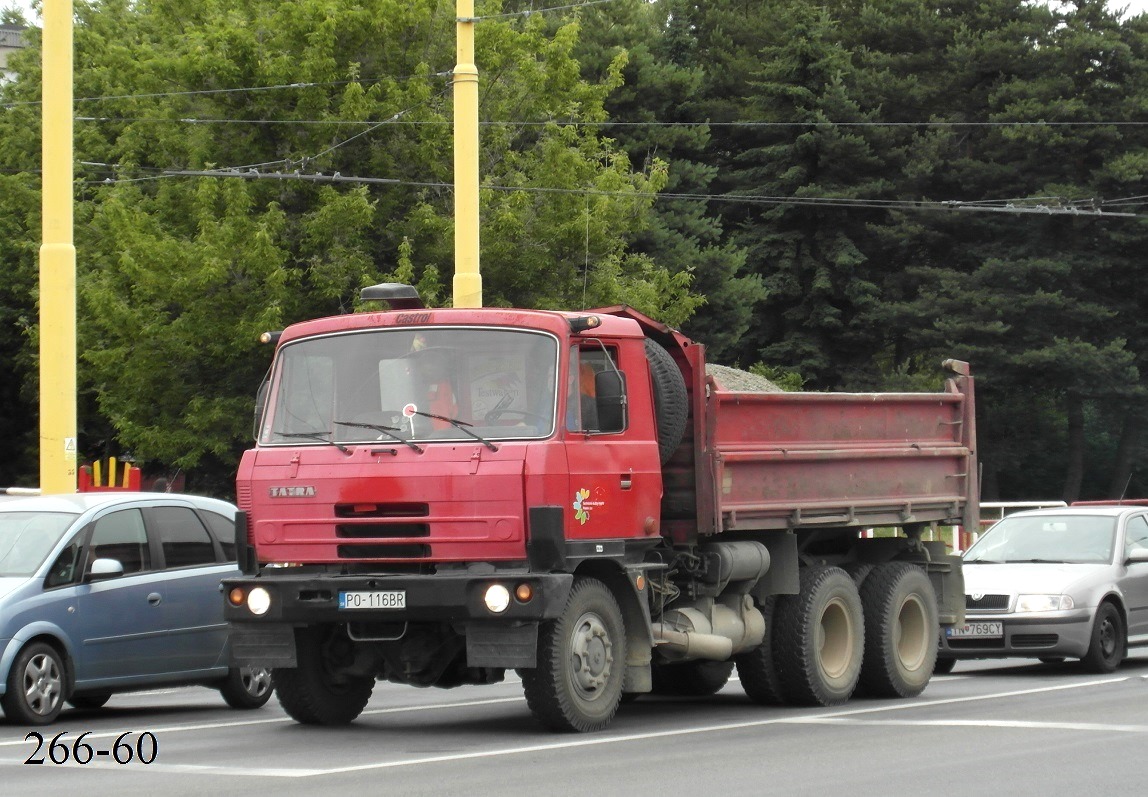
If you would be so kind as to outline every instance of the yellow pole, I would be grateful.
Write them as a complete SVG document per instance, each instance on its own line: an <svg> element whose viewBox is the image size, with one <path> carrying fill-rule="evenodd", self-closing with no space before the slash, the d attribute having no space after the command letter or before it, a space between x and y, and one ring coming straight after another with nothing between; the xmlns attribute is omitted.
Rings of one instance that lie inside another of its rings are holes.
<svg viewBox="0 0 1148 797"><path fill-rule="evenodd" d="M40 488L44 494L74 493L77 489L76 330L76 259L73 236L73 109L72 0L44 0L42 7L43 30L42 181L42 245L40 251L39 349L40 401Z"/></svg>
<svg viewBox="0 0 1148 797"><path fill-rule="evenodd" d="M453 306L471 308L482 307L482 289L479 260L478 70L474 62L474 0L456 0L456 40L457 54L453 88L454 110L455 230L455 273L453 285Z"/></svg>

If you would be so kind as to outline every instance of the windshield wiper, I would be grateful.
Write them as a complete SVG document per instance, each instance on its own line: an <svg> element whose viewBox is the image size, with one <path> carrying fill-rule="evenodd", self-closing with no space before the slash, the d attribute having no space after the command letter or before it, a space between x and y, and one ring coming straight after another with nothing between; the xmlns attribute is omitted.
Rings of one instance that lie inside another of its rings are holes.
<svg viewBox="0 0 1148 797"><path fill-rule="evenodd" d="M473 425L463 421L445 416L415 410L410 411L415 415L445 421L466 434L480 442L491 450L497 452L498 448L494 444L466 427Z"/></svg>
<svg viewBox="0 0 1148 797"><path fill-rule="evenodd" d="M1026 559L1010 559L1005 563L1033 563L1056 564L1065 564L1066 562L1062 559L1055 560L1036 558L1030 558Z"/></svg>
<svg viewBox="0 0 1148 797"><path fill-rule="evenodd" d="M279 436L287 438L302 438L311 439L331 445L336 447L345 454L351 454L350 449L339 443L330 439L330 433L322 432L277 432Z"/></svg>
<svg viewBox="0 0 1148 797"><path fill-rule="evenodd" d="M400 430L394 427L377 424L342 421L334 420L334 424L352 427L369 429L377 431L386 436L411 448L417 452L422 454L423 449L413 442L394 433Z"/></svg>

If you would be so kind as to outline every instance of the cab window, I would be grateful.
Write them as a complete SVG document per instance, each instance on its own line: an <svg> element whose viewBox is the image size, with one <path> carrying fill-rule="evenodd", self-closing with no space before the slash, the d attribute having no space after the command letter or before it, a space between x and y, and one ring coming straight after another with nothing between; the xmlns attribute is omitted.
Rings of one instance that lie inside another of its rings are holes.
<svg viewBox="0 0 1148 797"><path fill-rule="evenodd" d="M618 433L625 429L624 405L624 386L617 368L617 352L614 347L592 346L572 347L567 381L568 395L566 427L570 431L592 434L597 433Z"/></svg>

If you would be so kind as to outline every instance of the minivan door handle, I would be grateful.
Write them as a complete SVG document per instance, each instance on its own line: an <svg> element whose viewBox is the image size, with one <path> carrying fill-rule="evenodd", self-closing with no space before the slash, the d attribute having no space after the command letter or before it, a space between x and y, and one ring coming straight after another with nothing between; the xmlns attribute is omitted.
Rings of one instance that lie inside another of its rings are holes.
<svg viewBox="0 0 1148 797"><path fill-rule="evenodd" d="M160 604L162 600L161 594L156 592L152 592L147 596L147 600L150 605L155 606Z"/></svg>

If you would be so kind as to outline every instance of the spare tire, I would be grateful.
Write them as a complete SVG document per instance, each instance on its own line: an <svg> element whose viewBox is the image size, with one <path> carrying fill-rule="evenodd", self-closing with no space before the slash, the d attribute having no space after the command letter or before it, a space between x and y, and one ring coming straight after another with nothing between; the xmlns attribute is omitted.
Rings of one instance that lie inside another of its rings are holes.
<svg viewBox="0 0 1148 797"><path fill-rule="evenodd" d="M661 464L666 464L682 439L686 428L688 409L688 396L683 376L672 356L664 347L647 338L645 342L645 350L652 376L656 422Z"/></svg>

